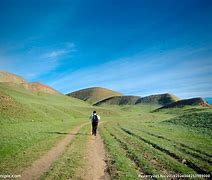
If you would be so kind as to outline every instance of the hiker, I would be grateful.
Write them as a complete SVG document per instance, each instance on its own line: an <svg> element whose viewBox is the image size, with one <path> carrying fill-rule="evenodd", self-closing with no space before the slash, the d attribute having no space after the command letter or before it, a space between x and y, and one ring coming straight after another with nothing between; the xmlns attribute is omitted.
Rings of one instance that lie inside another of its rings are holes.
<svg viewBox="0 0 212 180"><path fill-rule="evenodd" d="M97 115L96 111L93 111L93 113L90 117L90 118L92 122L92 135L96 136L97 126L98 128L98 122L100 121L100 117L101 116Z"/></svg>

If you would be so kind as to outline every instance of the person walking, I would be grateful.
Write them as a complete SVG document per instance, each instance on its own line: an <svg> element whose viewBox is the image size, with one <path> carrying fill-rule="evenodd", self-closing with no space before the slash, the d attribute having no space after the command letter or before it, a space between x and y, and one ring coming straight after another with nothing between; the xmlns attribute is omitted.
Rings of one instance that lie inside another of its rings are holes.
<svg viewBox="0 0 212 180"><path fill-rule="evenodd" d="M100 116L98 115L97 115L96 111L93 111L93 113L90 117L90 119L92 123L92 135L96 136L96 135L98 124L100 120Z"/></svg>

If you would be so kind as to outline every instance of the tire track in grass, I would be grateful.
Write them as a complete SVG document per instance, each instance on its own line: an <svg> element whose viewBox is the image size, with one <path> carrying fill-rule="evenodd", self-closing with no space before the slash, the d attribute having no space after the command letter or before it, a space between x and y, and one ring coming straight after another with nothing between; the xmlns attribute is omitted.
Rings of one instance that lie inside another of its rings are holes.
<svg viewBox="0 0 212 180"><path fill-rule="evenodd" d="M183 152L190 155L191 156L198 159L206 162L210 164L212 164L212 161L203 157L196 153L192 152L185 148L175 146L176 148L182 152Z"/></svg>
<svg viewBox="0 0 212 180"><path fill-rule="evenodd" d="M130 160L134 162L135 165L139 168L142 175L150 175L150 176L152 175L153 177L153 173L142 167L146 166L145 165L144 163L140 161L140 158L131 150L133 149L130 149L128 145L122 141L113 134L106 128L105 128L112 137L121 145L122 149L124 149L125 150L127 155ZM157 178L153 178L151 179L155 179Z"/></svg>
<svg viewBox="0 0 212 180"><path fill-rule="evenodd" d="M176 174L176 172L180 173L184 173L186 171L182 171L182 170L181 166L180 168L178 167L179 165L183 166L182 163L180 163L173 158L169 156L166 155L166 153L159 151L153 147L151 147L145 143L140 143L142 142L138 140L140 139L135 138L124 132L119 128L116 128L116 130L120 132L122 134L121 137L123 137L126 142L132 146L135 150L137 146L138 153L139 151L141 152L142 150L142 156L143 154L144 158L151 162L157 170L159 167L160 174L168 175L172 174ZM188 168L190 169L188 166L186 169ZM193 170L193 169L190 170L194 171Z"/></svg>
<svg viewBox="0 0 212 180"><path fill-rule="evenodd" d="M163 152L177 160L178 162L182 162L183 160L183 159L174 153L169 151L170 150L165 149L154 143L143 138L138 135L137 135L129 130L124 128L121 128L124 132L137 138L148 144L157 149ZM208 174L212 175L211 173L199 167L192 162L188 160L186 160L185 164L189 167L196 171L197 173L202 174Z"/></svg>
<svg viewBox="0 0 212 180"><path fill-rule="evenodd" d="M127 156L127 152L120 146L119 142L116 141L110 134L108 130L107 131L105 125L100 131L102 138L103 136L105 147L106 145L107 153L107 159L108 169L111 176L111 179L129 179L136 180L140 179L138 176L143 173L139 172L139 169L131 159Z"/></svg>
<svg viewBox="0 0 212 180"><path fill-rule="evenodd" d="M177 142L167 138L160 135L157 135L149 132L142 129L134 129L140 131L141 131L145 133L154 137L158 137L157 138L166 140L170 142L174 142L172 143L177 144L182 147L177 147L176 145L176 149L177 148L180 150L185 152L193 156L209 163L212 163L212 161L203 157L196 153L200 153L210 158L212 158L212 155L206 153L196 149L188 146L182 143ZM193 151L195 152L190 152ZM192 151L189 151L190 150Z"/></svg>

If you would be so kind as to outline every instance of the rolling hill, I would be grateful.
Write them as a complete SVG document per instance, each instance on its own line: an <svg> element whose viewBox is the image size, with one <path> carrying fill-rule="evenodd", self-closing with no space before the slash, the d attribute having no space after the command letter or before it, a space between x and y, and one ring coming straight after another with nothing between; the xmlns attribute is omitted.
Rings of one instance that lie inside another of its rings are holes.
<svg viewBox="0 0 212 180"><path fill-rule="evenodd" d="M74 109L70 107L87 107L88 105L82 101L72 98L68 98L65 96L61 96L51 95L47 93L34 94L21 86L11 86L10 84L4 83L0 83L0 119L6 121L11 121L36 120L36 119L40 121L48 117L51 119L53 114L57 114L61 116L67 116L68 118L68 113L65 112L69 109L67 108ZM55 118L59 118L59 116L55 116Z"/></svg>
<svg viewBox="0 0 212 180"><path fill-rule="evenodd" d="M0 83L0 119L3 121L11 121L36 120L36 119L40 121L46 118L57 118L65 116L67 117L77 113L78 114L82 114L77 112L77 108L81 109L90 107L88 104L78 99L73 98L69 98L66 96L61 94L59 96L54 93L54 90L52 90L53 93L49 92L43 90L45 85L40 85L41 87L39 90L36 82L35 87L30 84L24 84L27 88L22 85L17 84L13 83ZM45 90L49 91L49 87ZM39 91L41 93L36 93ZM59 116L55 115L58 114Z"/></svg>
<svg viewBox="0 0 212 180"><path fill-rule="evenodd" d="M18 78L18 83L15 81L9 82L9 77L6 82L0 82L0 127L1 129L0 134L1 138L0 143L1 150L0 151L0 175L6 172L11 174L15 173L19 174L35 160L39 158L44 153L49 150L60 140L65 137L63 135L69 133L71 129L85 122L89 122L88 120L89 116L94 109L91 105L81 100L63 95L57 95L49 93L49 88L39 83L33 83L33 86ZM115 111L99 107L94 107L104 118L110 115L118 114ZM32 92L32 87L36 92ZM40 93L36 93L38 89Z"/></svg>
<svg viewBox="0 0 212 180"><path fill-rule="evenodd" d="M93 104L97 106L106 105L135 105L135 103L142 97L138 96L114 96L116 97L111 97L98 102L95 104Z"/></svg>
<svg viewBox="0 0 212 180"><path fill-rule="evenodd" d="M0 82L9 82L19 84L26 83L28 82L21 77L17 75L3 71L0 71Z"/></svg>
<svg viewBox="0 0 212 180"><path fill-rule="evenodd" d="M158 109L158 110L161 109L173 108L177 108L187 106L195 106L197 105L205 107L206 105L206 107L209 106L207 107L211 106L202 98L198 97L198 98L185 99L174 102L170 104L164 106Z"/></svg>
<svg viewBox="0 0 212 180"><path fill-rule="evenodd" d="M121 96L122 94L118 92L104 88L100 87L91 87L93 88L88 88L72 92L73 93L66 94L69 96L77 98L87 102L91 104L94 104L104 99L115 96Z"/></svg>
<svg viewBox="0 0 212 180"><path fill-rule="evenodd" d="M175 102L179 100L179 98L174 95L167 93L163 94L152 95L140 98L136 103L137 104L147 103L148 104L154 104L165 105Z"/></svg>
<svg viewBox="0 0 212 180"><path fill-rule="evenodd" d="M9 174L20 174L38 160L44 155L59 144L67 137L74 134L74 141L65 147L64 151L52 165L44 175L51 175L49 179L53 179L61 177L65 174L64 179L72 178L74 173L87 170L84 166L85 159L93 152L93 143L98 141L89 137L90 131L90 126L88 118L91 112L95 109L102 116L102 121L107 123L102 123L97 138L101 137L107 150L108 164L111 172L116 172L111 175L112 179L123 179L128 176L132 179L137 179L138 173L142 172L138 167L147 167L145 173L150 174L167 172L184 174L189 173L199 173L210 173L211 168L209 160L211 149L210 141L211 137L211 109L207 108L202 108L201 112L193 110L191 106L189 112L179 108L179 113L152 113L152 110L158 108L154 104L164 104L172 101L176 101L173 96L168 94L147 96L142 98L138 96L123 96L119 93L102 88L93 88L93 92L87 95L88 99L91 98L103 98L107 95L120 95L108 98L99 102L122 105L130 105L122 107L121 106L95 107L79 99L62 95L58 95L54 94L54 90L47 86L40 83L29 83L18 78L18 82L10 80L0 82L0 125L1 129L0 134L0 153L0 175L6 172ZM170 104L180 104L204 105L205 101L201 98L197 98L189 100L181 100ZM71 133L74 129L85 123L78 133ZM91 147L91 151L87 151L87 147ZM144 104L141 106L136 106L136 104ZM173 111L176 109L171 109L169 111Z"/></svg>
<svg viewBox="0 0 212 180"><path fill-rule="evenodd" d="M62 94L52 88L44 84L38 82L34 82L30 84L30 90L35 93L43 92L46 93L57 95Z"/></svg>
<svg viewBox="0 0 212 180"><path fill-rule="evenodd" d="M0 71L0 83L3 83L9 85L9 86L14 88L17 87L23 87L27 90L37 94L38 93L46 93L56 95L60 95L62 94L52 88L44 84L37 82L28 83L25 79L20 76L7 72Z"/></svg>
<svg viewBox="0 0 212 180"><path fill-rule="evenodd" d="M93 107L87 103L79 99L68 97L65 95L44 84L37 82L28 83L24 78L8 72L0 72L0 121L11 122L33 121L39 121L55 119L63 119L64 116L67 119L75 117L82 117L80 116L88 117L91 112L93 111ZM106 115L111 114L117 114L116 112L102 108L96 107L97 111L101 113ZM119 94L112 91L102 88L101 89L97 88L97 93L106 93L103 95L115 94Z"/></svg>
<svg viewBox="0 0 212 180"><path fill-rule="evenodd" d="M153 104L162 105L166 105L170 103L176 102L176 101L180 99L178 98L174 95L166 93L164 94L160 94L143 97L137 96L117 96L108 98L103 100L96 103L95 104L96 106L107 105L130 105L147 104Z"/></svg>

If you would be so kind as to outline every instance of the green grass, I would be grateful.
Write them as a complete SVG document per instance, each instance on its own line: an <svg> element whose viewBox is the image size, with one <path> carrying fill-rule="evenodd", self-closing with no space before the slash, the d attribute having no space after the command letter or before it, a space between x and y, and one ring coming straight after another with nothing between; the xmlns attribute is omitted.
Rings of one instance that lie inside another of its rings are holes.
<svg viewBox="0 0 212 180"><path fill-rule="evenodd" d="M212 161L211 150L212 146L211 135L211 128L209 128L211 121L211 109L205 108L200 108L188 107L156 112L154 112L154 108L148 106L144 107L140 106L135 107L129 106L124 106L120 107L112 107L122 111L122 117L115 117L103 127L107 130L102 131L102 136L105 140L110 139L113 144L118 144L116 149L122 157L134 164L139 170L145 174L150 174L155 175L159 174L163 175L180 173L183 174L210 174L212 170L210 165ZM113 169L121 171L120 174L125 173L125 170L118 167L124 165L114 162L115 166ZM113 150L109 148L108 153L114 155ZM188 122L194 126L185 125ZM137 174L134 174L133 178L137 178Z"/></svg>
<svg viewBox="0 0 212 180"><path fill-rule="evenodd" d="M0 154L0 167L1 173L10 173L19 172L25 167L29 166L31 163L48 150L58 141L64 137L54 132L69 132L72 128L81 123L81 121L73 120L72 121L58 122L60 121L46 122L29 122L13 124L1 125L1 130L0 134L1 138L0 145L1 145Z"/></svg>
<svg viewBox="0 0 212 180"><path fill-rule="evenodd" d="M107 153L109 169L112 179L140 179L138 175L164 175L181 173L182 174L211 174L212 150L212 140L211 119L212 112L211 108L206 108L194 106L188 106L181 108L166 109L158 111L153 111L159 107L157 105L115 106L94 107L77 99L59 95L58 96L41 93L39 94L34 94L18 86L14 87L0 83L0 138L0 174L19 174L26 167L50 149L65 136L57 132L62 132L66 133L71 131L75 127L87 121L91 112L95 109L101 117L102 121L107 121L100 126L99 130L104 142ZM66 149L64 153L53 165L50 170L42 177L49 179L57 179L79 178L80 168L84 168L84 163L82 158L85 152L87 140L87 136L79 135ZM84 132L88 130L86 125L80 132Z"/></svg>
<svg viewBox="0 0 212 180"><path fill-rule="evenodd" d="M83 161L84 155L86 153L86 149L88 137L88 133L86 133L90 130L90 126L86 125L87 126L83 127L75 137L71 143L67 146L65 151L61 157L53 163L49 171L43 175L41 179L59 179L57 180L64 179L80 179L80 171L83 171L83 167L85 166L85 161Z"/></svg>
<svg viewBox="0 0 212 180"><path fill-rule="evenodd" d="M106 149L108 156L108 164L110 172L112 179L124 179L128 180L134 179L138 179L139 171L135 164L128 158L125 157L127 157L127 153L121 148L119 143L112 137L106 129L105 124L100 126L100 133L103 139L104 139L104 143L106 147Z"/></svg>
<svg viewBox="0 0 212 180"><path fill-rule="evenodd" d="M84 102L74 98L58 95L59 96L42 93L38 94L34 94L21 87L11 86L0 82L0 130L1 128L0 135L0 174L20 173L24 168L28 166L47 151L52 148L52 146L64 137L54 132L69 132L76 126L84 122L88 121L88 117L94 108L88 104ZM98 110L104 114L114 114L115 112L102 108Z"/></svg>
<svg viewBox="0 0 212 180"><path fill-rule="evenodd" d="M166 121L167 122L179 125L184 125L188 127L195 128L205 128L212 129L212 112L197 112L193 113L188 113L181 116L176 117L170 120Z"/></svg>

